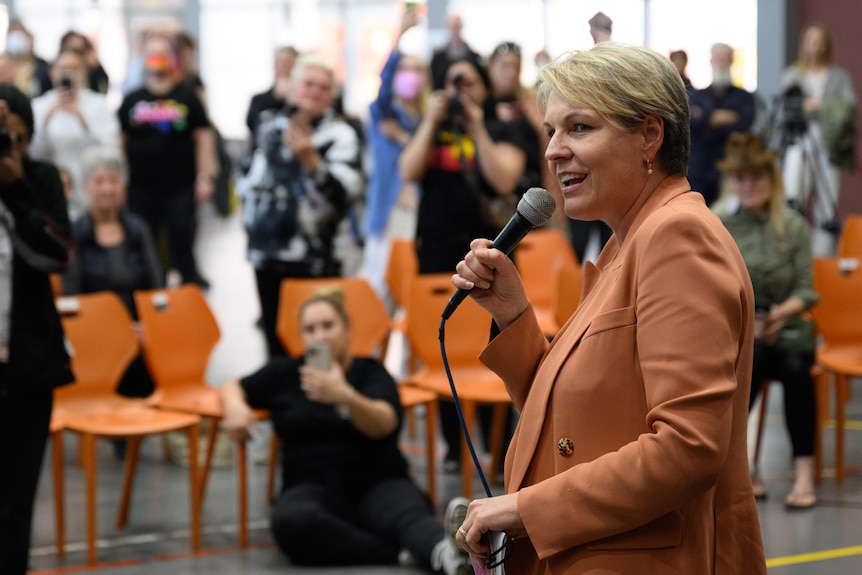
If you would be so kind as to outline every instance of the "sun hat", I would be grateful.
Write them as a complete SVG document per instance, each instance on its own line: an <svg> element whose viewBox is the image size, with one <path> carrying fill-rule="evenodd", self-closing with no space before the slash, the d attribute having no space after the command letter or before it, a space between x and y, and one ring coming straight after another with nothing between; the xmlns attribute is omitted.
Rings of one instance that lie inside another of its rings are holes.
<svg viewBox="0 0 862 575"><path fill-rule="evenodd" d="M734 132L729 135L725 147L725 157L716 163L716 167L723 172L733 172L742 170L773 167L777 158L777 154L765 148L763 142L759 136L750 132Z"/></svg>

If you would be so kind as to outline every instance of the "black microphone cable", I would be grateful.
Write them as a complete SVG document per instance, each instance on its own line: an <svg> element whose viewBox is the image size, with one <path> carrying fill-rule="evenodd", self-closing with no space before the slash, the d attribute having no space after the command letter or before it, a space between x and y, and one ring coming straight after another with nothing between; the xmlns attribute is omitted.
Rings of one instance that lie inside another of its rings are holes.
<svg viewBox="0 0 862 575"><path fill-rule="evenodd" d="M443 317L440 324L438 337L440 344L442 359L444 367L450 387L459 421L462 430L472 459L481 481L485 493L488 498L493 496L472 442L470 434L466 424L454 381L449 364L445 347L445 325L447 318ZM494 569L507 561L513 550L512 541L506 532L501 532L502 538L498 543L484 559L485 569ZM484 535L489 536L490 532ZM490 545L490 536L488 541Z"/></svg>
<svg viewBox="0 0 862 575"><path fill-rule="evenodd" d="M555 199L543 188L529 188L519 202L516 211L508 223L491 244L491 248L496 248L508 255L529 231L545 224L553 215L555 207ZM461 428L475 468L481 480L486 496L490 498L492 494L472 441L465 419L449 364L445 346L445 323L458 306L467 296L470 290L458 289L451 297L441 315L441 322L438 331L442 360L449 384ZM485 559L485 567L491 569L500 565L508 559L512 549L511 541L506 533L502 533L503 537L498 546Z"/></svg>
<svg viewBox="0 0 862 575"><path fill-rule="evenodd" d="M466 424L457 391L449 364L445 346L445 328L446 318L442 318L439 328L438 337L440 344L441 354L444 367L450 387L457 415L471 456L475 467L478 472L480 478L487 497L493 496L477 455L470 434Z"/></svg>
<svg viewBox="0 0 862 575"><path fill-rule="evenodd" d="M509 254L526 234L530 231L545 224L553 215L555 208L555 201L549 192L541 188L529 188L519 202L516 210L509 222L493 241L491 247ZM487 496L491 498L491 492L475 451L464 417L457 391L451 372L445 348L445 323L458 306L467 296L470 290L458 289L452 296L442 313L438 336L440 343L442 360L446 372L459 421L475 467L478 472Z"/></svg>

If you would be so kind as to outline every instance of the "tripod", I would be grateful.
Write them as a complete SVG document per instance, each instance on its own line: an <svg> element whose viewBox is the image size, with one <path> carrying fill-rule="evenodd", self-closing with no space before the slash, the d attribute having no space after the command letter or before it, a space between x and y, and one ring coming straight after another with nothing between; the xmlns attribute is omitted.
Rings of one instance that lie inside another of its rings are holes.
<svg viewBox="0 0 862 575"><path fill-rule="evenodd" d="M779 154L783 171L788 204L801 213L811 222L814 250L822 253L814 255L832 255L840 232L840 223L838 219L837 200L839 180L832 181L828 159L823 153L816 130L820 127L811 125L802 118L784 122Z"/></svg>

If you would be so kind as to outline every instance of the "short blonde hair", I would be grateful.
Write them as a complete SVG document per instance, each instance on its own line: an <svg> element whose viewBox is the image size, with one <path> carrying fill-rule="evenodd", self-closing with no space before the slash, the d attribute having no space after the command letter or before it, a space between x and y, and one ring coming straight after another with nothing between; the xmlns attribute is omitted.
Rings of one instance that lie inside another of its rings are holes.
<svg viewBox="0 0 862 575"><path fill-rule="evenodd" d="M338 87L336 85L334 70L331 64L325 58L313 53L304 53L298 56L292 69L290 79L292 84L297 85L302 81L305 71L309 68L319 68L326 72L331 82L331 92L334 98L337 94Z"/></svg>
<svg viewBox="0 0 862 575"><path fill-rule="evenodd" d="M345 303L345 295L341 287L336 284L326 286L322 286L314 291L311 296L307 299L299 306L298 313L300 320L309 306L319 303L324 303L329 305L343 321L345 326L350 326L350 317L347 311Z"/></svg>
<svg viewBox="0 0 862 575"><path fill-rule="evenodd" d="M606 120L626 131L631 132L639 128L648 116L658 116L664 121L664 141L655 160L670 174L686 175L690 151L690 136L688 96L679 73L668 58L650 49L616 42L601 42L588 50L567 52L538 71L540 82L538 96L541 107L545 110L550 92L558 94L570 105L591 107Z"/></svg>

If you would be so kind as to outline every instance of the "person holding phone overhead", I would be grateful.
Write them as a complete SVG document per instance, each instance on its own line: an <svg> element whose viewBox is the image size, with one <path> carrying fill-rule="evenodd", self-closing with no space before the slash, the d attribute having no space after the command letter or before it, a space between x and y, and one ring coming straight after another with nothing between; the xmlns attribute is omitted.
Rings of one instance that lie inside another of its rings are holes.
<svg viewBox="0 0 862 575"><path fill-rule="evenodd" d="M350 323L340 291L327 290L313 294L299 309L301 335L307 351L303 358L276 357L254 374L224 383L219 392L224 410L223 427L235 440L246 440L257 424L251 408L267 408L282 446L282 490L271 510L271 529L278 547L297 565L345 565L394 564L408 556L431 571L448 575L463 575L471 573L467 556L454 543L454 533L448 532L435 515L428 500L410 478L406 462L397 445L403 413L396 384L384 366L375 359L350 356ZM460 498L449 503L448 515L467 502Z"/></svg>
<svg viewBox="0 0 862 575"><path fill-rule="evenodd" d="M28 152L32 158L54 163L58 168L68 171L72 181L72 195L67 200L70 220L74 221L88 211L90 197L86 189L82 171L82 152L93 146L120 147L120 128L118 119L109 105L105 95L89 89L86 85L86 63L81 53L68 49L62 50L50 67L50 77L55 88L32 100L35 130Z"/></svg>

